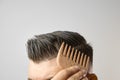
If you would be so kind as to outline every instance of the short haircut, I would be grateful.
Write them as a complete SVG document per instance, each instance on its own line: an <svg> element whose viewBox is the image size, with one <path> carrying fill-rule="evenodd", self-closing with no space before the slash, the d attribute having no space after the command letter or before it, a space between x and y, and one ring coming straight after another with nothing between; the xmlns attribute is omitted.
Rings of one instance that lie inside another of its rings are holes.
<svg viewBox="0 0 120 80"><path fill-rule="evenodd" d="M76 32L68 31L55 31L53 32L39 35L35 35L34 38L29 39L27 42L27 51L29 59L37 63L38 63L43 60L55 58L57 55L60 47L62 43L63 42L64 42L70 45L81 52L84 53L90 57L90 61L92 65L93 59L93 50L91 46L87 43L83 36Z"/></svg>

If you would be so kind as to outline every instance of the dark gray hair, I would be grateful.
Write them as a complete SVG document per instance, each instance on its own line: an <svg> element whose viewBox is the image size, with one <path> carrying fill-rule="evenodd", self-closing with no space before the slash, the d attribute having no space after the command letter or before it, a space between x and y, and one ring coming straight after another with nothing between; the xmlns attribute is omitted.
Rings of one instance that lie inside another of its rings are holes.
<svg viewBox="0 0 120 80"><path fill-rule="evenodd" d="M82 36L78 33L77 32L65 31L56 31L54 32L48 33L39 35L35 35L34 38L29 39L27 42L27 50L29 59L31 59L33 61L38 63L39 62L46 59L51 59L56 57L61 44L63 41L68 44L75 48L75 49L79 50L89 56L90 58L91 64L93 60L93 51L92 47L88 44L87 43L83 36Z"/></svg>

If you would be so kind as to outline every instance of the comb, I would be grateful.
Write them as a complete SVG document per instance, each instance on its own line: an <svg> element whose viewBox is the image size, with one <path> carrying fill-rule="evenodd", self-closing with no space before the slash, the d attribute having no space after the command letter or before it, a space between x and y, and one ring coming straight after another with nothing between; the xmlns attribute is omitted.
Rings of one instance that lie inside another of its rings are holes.
<svg viewBox="0 0 120 80"><path fill-rule="evenodd" d="M57 62L60 67L65 68L76 65L80 67L81 69L85 69L87 72L89 68L90 59L89 56L88 56L83 53L82 53L76 49L75 49L69 45L64 43L64 41L60 47L57 57Z"/></svg>

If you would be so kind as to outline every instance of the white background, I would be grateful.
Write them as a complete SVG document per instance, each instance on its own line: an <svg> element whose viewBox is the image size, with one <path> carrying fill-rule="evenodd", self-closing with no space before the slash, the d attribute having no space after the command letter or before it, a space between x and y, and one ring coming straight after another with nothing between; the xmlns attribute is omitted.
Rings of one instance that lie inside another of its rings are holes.
<svg viewBox="0 0 120 80"><path fill-rule="evenodd" d="M85 37L89 43L93 46L94 50L94 71L98 76L99 80L119 80L120 70L120 0L0 0L0 79L3 80L26 80L27 78L27 73L28 61L25 44L28 38L32 37L33 35L46 33L58 30L65 30L74 31L79 33Z"/></svg>

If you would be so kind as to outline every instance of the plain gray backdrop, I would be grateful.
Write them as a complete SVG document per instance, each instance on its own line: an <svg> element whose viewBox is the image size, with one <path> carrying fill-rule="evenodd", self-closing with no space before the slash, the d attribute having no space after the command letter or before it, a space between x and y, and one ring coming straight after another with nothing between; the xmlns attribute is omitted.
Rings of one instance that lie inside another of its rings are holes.
<svg viewBox="0 0 120 80"><path fill-rule="evenodd" d="M1 80L27 80L28 65L28 61L26 49L26 46L25 46L27 39L31 38L34 35L46 33L58 30L65 30L74 31L79 33L85 37L89 43L93 46L94 50L94 63L93 70L98 76L99 80L119 80L120 70L120 17L120 0L0 0L0 76Z"/></svg>

